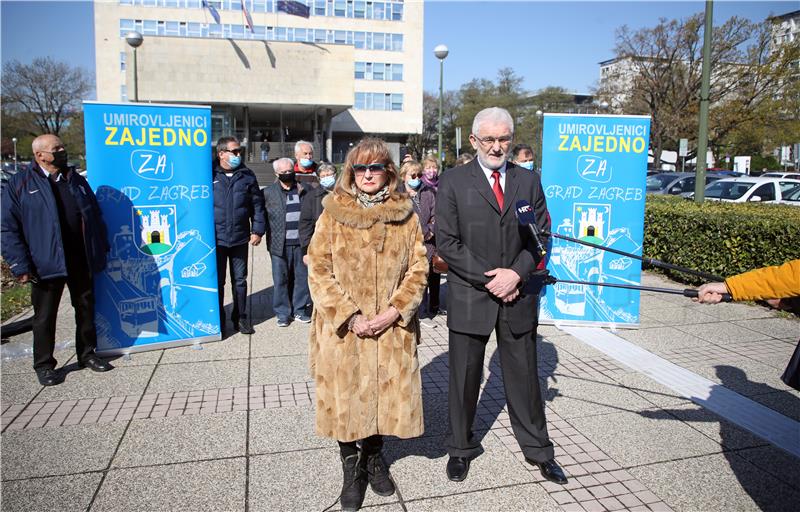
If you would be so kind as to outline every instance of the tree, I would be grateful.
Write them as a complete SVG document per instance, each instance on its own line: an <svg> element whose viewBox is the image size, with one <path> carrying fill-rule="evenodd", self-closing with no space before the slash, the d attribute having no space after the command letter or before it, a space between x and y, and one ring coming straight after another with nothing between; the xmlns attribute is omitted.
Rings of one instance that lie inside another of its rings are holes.
<svg viewBox="0 0 800 512"><path fill-rule="evenodd" d="M6 63L3 67L3 89L2 93L3 117L13 117L20 124L19 129L28 131L30 135L49 133L60 135L73 116L81 111L81 102L92 90L93 85L89 75L86 71L47 57L34 59L31 64L23 64L15 60Z"/></svg>
<svg viewBox="0 0 800 512"><path fill-rule="evenodd" d="M681 20L661 19L655 27L632 31L625 26L618 29L615 52L616 66L604 79L597 92L599 97L607 99L614 110L632 114L649 114L651 118L651 146L656 162L660 162L663 149L676 150L680 137L692 138L697 132L701 80L703 15L697 14ZM709 147L715 155L736 144L753 145L754 132L767 130L774 135L778 132L767 127L778 126L785 132L785 123L796 123L796 109L792 114L782 98L791 87L792 67L787 64L799 58L797 42L785 45L776 51L770 49L771 21L756 25L739 17L733 17L714 29L711 60L712 86L710 93ZM765 140L760 134L756 139Z"/></svg>

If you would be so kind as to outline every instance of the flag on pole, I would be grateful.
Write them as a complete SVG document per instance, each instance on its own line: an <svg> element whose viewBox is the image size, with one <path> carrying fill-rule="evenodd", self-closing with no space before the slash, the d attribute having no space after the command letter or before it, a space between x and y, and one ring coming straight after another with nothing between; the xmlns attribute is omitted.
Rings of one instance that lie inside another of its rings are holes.
<svg viewBox="0 0 800 512"><path fill-rule="evenodd" d="M208 2L208 0L202 0L202 7L207 8L217 24L221 24L221 19L219 13L215 7Z"/></svg>
<svg viewBox="0 0 800 512"><path fill-rule="evenodd" d="M292 15L309 18L310 14L310 8L306 5L297 0L277 0L277 10Z"/></svg>
<svg viewBox="0 0 800 512"><path fill-rule="evenodd" d="M254 33L254 29L252 17L246 7L246 0L241 0L241 4L242 10L246 23L246 24L251 31L253 33Z"/></svg>

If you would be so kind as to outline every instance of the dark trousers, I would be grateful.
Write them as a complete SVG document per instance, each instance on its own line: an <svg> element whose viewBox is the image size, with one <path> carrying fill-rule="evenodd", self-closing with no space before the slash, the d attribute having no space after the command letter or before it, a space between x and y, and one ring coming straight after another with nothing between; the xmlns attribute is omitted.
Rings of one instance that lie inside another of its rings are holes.
<svg viewBox="0 0 800 512"><path fill-rule="evenodd" d="M217 246L216 250L218 281L218 291L220 318L224 323L224 289L226 281L226 267L229 267L233 300L233 306L231 318L234 323L248 317L246 304L247 292L248 255L248 243L231 247Z"/></svg>
<svg viewBox="0 0 800 512"><path fill-rule="evenodd" d="M427 311L431 316L435 316L440 307L440 286L441 274L434 272L432 263L429 263L429 271L427 285L428 296Z"/></svg>
<svg viewBox="0 0 800 512"><path fill-rule="evenodd" d="M294 315L305 315L307 306L310 302L310 294L308 286L308 273L306 265L302 261L302 248L298 245L285 245L282 255L271 254L273 285L273 309L277 318L283 321L287 321Z"/></svg>
<svg viewBox="0 0 800 512"><path fill-rule="evenodd" d="M495 327L505 392L512 429L525 457L537 462L544 462L554 458L554 449L547 432L546 420L538 376L535 329L520 335L514 335L504 320L498 319ZM449 456L474 457L481 453L480 443L474 436L472 430L479 395L485 349L489 336L485 336L461 333L449 330L449 405L450 433L445 443Z"/></svg>
<svg viewBox="0 0 800 512"><path fill-rule="evenodd" d="M378 434L379 435L374 435L361 440L362 445L361 448L363 452L367 455L373 454L381 452L383 445L383 436ZM358 453L357 441L347 442L338 441L342 458L344 458Z"/></svg>
<svg viewBox="0 0 800 512"><path fill-rule="evenodd" d="M68 277L43 280L31 285L31 300L34 310L33 325L33 349L34 353L33 366L35 370L55 369L57 362L53 355L55 344L56 321L60 302L65 285L69 287L71 301L75 314L76 331L75 335L76 353L79 363L94 354L97 342L96 330L94 323L94 298L92 277L88 271L70 273Z"/></svg>

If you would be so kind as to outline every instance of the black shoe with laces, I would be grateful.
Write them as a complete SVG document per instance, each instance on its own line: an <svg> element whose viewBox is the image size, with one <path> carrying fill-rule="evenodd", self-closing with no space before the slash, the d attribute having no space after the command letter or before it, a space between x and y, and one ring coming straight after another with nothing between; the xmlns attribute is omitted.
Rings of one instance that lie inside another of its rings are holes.
<svg viewBox="0 0 800 512"><path fill-rule="evenodd" d="M366 469L367 473L368 481L373 492L381 496L390 496L395 493L395 486L391 478L389 471L384 462L380 453L371 454L367 456L367 465Z"/></svg>
<svg viewBox="0 0 800 512"><path fill-rule="evenodd" d="M358 511L363 503L366 491L367 481L363 455L360 453L345 457L342 461L343 473L343 484L340 499L340 504L343 511L348 512Z"/></svg>

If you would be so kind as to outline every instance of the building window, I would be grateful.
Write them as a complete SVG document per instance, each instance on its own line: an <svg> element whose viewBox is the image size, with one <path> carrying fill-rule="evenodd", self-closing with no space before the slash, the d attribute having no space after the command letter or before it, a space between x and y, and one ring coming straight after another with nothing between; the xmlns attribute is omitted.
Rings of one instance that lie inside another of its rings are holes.
<svg viewBox="0 0 800 512"><path fill-rule="evenodd" d="M355 62L355 73L354 78L357 79L364 79L365 77L365 73L366 63L364 62ZM123 65L124 67L124 63L123 61ZM123 55L124 57L124 52Z"/></svg>
<svg viewBox="0 0 800 512"><path fill-rule="evenodd" d="M400 111L403 110L403 94L356 92L353 106L354 110Z"/></svg>
<svg viewBox="0 0 800 512"><path fill-rule="evenodd" d="M125 84L124 84L120 86L120 97L121 101L128 101L127 90L127 88Z"/></svg>
<svg viewBox="0 0 800 512"><path fill-rule="evenodd" d="M398 81L402 81L403 79L403 64L392 64L392 80Z"/></svg>
<svg viewBox="0 0 800 512"><path fill-rule="evenodd" d="M120 71L124 72L126 69L126 52L122 51L124 52L120 52Z"/></svg>

